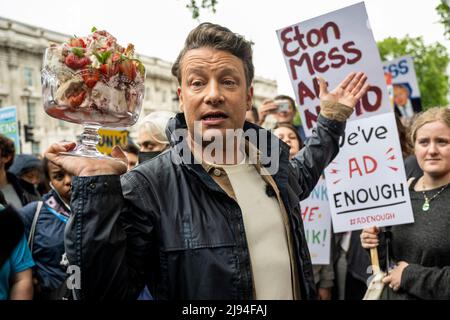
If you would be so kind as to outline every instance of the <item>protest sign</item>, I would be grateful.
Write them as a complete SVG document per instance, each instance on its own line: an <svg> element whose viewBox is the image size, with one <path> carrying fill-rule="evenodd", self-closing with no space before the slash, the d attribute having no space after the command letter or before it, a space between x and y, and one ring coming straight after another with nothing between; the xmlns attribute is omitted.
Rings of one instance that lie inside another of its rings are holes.
<svg viewBox="0 0 450 320"><path fill-rule="evenodd" d="M17 110L15 106L11 106L9 107L4 107L0 108L0 133L4 135L14 141L15 146L16 154L21 154L20 146L20 142L19 129L17 118Z"/></svg>
<svg viewBox="0 0 450 320"><path fill-rule="evenodd" d="M315 77L320 75L327 81L330 89L335 88L345 77L350 72L364 72L368 76L369 90L363 97L356 107L351 119L357 119L393 111L389 103L389 98L379 53L371 31L364 3L362 2L279 30L277 32L282 52L295 93L300 114L306 135L310 135L320 109L319 104L319 87Z"/></svg>
<svg viewBox="0 0 450 320"><path fill-rule="evenodd" d="M394 96L392 79L392 75L390 72L386 71L384 73L387 86L387 89L389 97L390 104L393 109L394 106Z"/></svg>
<svg viewBox="0 0 450 320"><path fill-rule="evenodd" d="M330 263L331 224L331 220L330 211L327 193L327 189L325 179L321 178L312 192L309 197L301 202L301 211L308 247L313 265L325 265Z"/></svg>
<svg viewBox="0 0 450 320"><path fill-rule="evenodd" d="M383 226L412 222L413 220L397 129L379 53L371 31L364 3L359 3L294 25L277 31L281 48L296 96L300 113L306 134L310 136L319 112L319 88L316 77L320 75L327 81L330 89L336 88L349 72L363 71L368 77L369 89L356 106L353 114L347 123L345 136L340 142L340 151L337 158L325 171L329 200L334 232L341 232L355 230L374 225Z"/></svg>
<svg viewBox="0 0 450 320"><path fill-rule="evenodd" d="M403 56L393 60L385 62L383 67L385 72L389 72L392 76L392 81L394 93L394 106L398 114L401 118L410 119L414 114L422 111L420 93L413 62L413 58L410 56Z"/></svg>
<svg viewBox="0 0 450 320"><path fill-rule="evenodd" d="M111 155L112 150L115 145L124 146L128 144L128 131L126 130L109 129L101 128L99 130L100 140L97 146L98 151L104 154Z"/></svg>
<svg viewBox="0 0 450 320"><path fill-rule="evenodd" d="M360 229L373 226L389 226L414 222L400 144L396 134L397 129L394 114L388 113L347 123L346 135L341 142L342 147L338 155L325 170L330 207L332 217L334 232L341 232Z"/></svg>

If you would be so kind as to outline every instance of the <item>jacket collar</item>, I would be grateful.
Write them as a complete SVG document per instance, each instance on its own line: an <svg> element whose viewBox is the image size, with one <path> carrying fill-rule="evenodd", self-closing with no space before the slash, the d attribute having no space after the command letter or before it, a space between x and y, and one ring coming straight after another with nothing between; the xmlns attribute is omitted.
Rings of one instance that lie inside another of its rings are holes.
<svg viewBox="0 0 450 320"><path fill-rule="evenodd" d="M63 201L58 192L57 192L53 189L51 189L48 193L43 196L42 199L46 205L54 210L59 213L63 214L67 216L70 216L71 211L70 206L69 206Z"/></svg>

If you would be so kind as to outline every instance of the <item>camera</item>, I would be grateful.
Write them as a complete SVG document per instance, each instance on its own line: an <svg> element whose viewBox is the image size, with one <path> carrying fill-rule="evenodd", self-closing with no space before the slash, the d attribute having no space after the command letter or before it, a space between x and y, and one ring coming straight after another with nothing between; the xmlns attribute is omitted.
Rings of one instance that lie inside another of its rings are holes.
<svg viewBox="0 0 450 320"><path fill-rule="evenodd" d="M290 108L289 101L287 100L276 100L275 103L278 107L277 113L284 112L288 112Z"/></svg>

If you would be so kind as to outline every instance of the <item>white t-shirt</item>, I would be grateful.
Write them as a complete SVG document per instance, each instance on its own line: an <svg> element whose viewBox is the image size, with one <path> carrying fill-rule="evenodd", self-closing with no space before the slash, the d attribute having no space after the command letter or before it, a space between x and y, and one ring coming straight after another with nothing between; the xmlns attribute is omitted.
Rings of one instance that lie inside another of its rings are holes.
<svg viewBox="0 0 450 320"><path fill-rule="evenodd" d="M246 236L250 254L256 299L262 300L271 299L293 300L291 266L286 231L280 207L276 197L269 197L266 193L266 184L253 165L245 164L220 166L225 170L232 186L237 201L242 212Z"/></svg>

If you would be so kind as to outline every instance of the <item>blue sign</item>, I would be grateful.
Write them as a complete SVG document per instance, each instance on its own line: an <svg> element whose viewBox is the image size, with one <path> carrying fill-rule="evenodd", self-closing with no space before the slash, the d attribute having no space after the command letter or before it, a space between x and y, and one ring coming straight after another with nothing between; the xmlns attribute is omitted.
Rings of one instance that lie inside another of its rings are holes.
<svg viewBox="0 0 450 320"><path fill-rule="evenodd" d="M20 154L20 143L19 128L17 118L17 110L15 106L5 107L0 108L0 133L4 135L13 140L15 144L16 154Z"/></svg>

